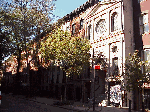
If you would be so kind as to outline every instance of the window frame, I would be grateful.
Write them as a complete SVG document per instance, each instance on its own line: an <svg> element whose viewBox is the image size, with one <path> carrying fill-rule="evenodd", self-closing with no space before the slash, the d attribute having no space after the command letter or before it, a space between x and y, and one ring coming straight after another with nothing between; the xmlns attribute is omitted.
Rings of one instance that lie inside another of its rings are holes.
<svg viewBox="0 0 150 112"><path fill-rule="evenodd" d="M119 16L118 15L118 13L117 12L113 12L111 16L111 32L113 32L119 29L120 28L115 29L115 24L116 26L115 21L115 16ZM118 18L119 17L117 17L117 18Z"/></svg>
<svg viewBox="0 0 150 112"><path fill-rule="evenodd" d="M75 28L76 24L74 23L72 26L72 33L74 36L75 32Z"/></svg>
<svg viewBox="0 0 150 112"><path fill-rule="evenodd" d="M143 33L149 32L149 24L148 17L148 13L144 13L143 16L143 24L144 32ZM144 28L147 26L148 26L148 31ZM145 15L147 20L144 20L144 19Z"/></svg>
<svg viewBox="0 0 150 112"><path fill-rule="evenodd" d="M97 34L99 32L100 34L103 34L104 32L106 32L107 29L106 29L106 25L105 25L106 24L106 20L105 19L101 19L97 22L95 30ZM104 21L104 24L105 26L104 26L105 28L103 28L103 30L101 30L102 28L101 29L99 27L101 27L101 24L99 24ZM100 32L98 31L98 27L100 29Z"/></svg>
<svg viewBox="0 0 150 112"><path fill-rule="evenodd" d="M119 72L118 61L118 57L114 57L113 59L112 57L112 75L113 77L118 76ZM115 60L117 60L117 64L116 65ZM117 72L116 70L117 68Z"/></svg>
<svg viewBox="0 0 150 112"><path fill-rule="evenodd" d="M88 27L88 39L90 40L92 32L92 27L91 23Z"/></svg>
<svg viewBox="0 0 150 112"><path fill-rule="evenodd" d="M112 49L113 54L114 53L117 52L117 46L114 46Z"/></svg>
<svg viewBox="0 0 150 112"><path fill-rule="evenodd" d="M143 16L141 15L139 18L139 26L140 34L141 36L144 32L143 20Z"/></svg>
<svg viewBox="0 0 150 112"><path fill-rule="evenodd" d="M84 19L81 19L80 22L80 30L84 28L83 27Z"/></svg>
<svg viewBox="0 0 150 112"><path fill-rule="evenodd" d="M144 13L140 15L142 16L139 17L139 25L140 35L141 35L145 33L149 32L149 23L148 18L149 20L148 15L148 13ZM146 28L148 25L148 30L146 30ZM146 16L147 16L145 21L144 18L145 20L145 15Z"/></svg>

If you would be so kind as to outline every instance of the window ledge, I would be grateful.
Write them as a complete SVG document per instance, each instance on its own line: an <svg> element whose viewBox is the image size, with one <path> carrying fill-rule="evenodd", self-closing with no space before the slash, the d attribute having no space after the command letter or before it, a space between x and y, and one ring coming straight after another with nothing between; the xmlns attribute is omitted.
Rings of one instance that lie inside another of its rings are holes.
<svg viewBox="0 0 150 112"><path fill-rule="evenodd" d="M114 34L112 35L114 35L118 33L123 33L123 31L121 30L115 30L117 31L110 32L110 35Z"/></svg>
<svg viewBox="0 0 150 112"><path fill-rule="evenodd" d="M142 36L150 34L150 32L146 32L142 34Z"/></svg>

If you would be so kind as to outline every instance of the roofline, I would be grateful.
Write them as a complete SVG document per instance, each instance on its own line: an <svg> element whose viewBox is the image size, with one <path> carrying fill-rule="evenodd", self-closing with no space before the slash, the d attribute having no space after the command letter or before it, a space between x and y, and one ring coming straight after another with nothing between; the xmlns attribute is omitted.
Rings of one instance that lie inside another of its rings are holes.
<svg viewBox="0 0 150 112"><path fill-rule="evenodd" d="M62 18L66 21L72 19L74 19L72 18L76 15L80 15L79 14L84 11L88 8L92 6L93 6L99 2L102 2L98 0L89 0L83 4L79 7L74 10Z"/></svg>

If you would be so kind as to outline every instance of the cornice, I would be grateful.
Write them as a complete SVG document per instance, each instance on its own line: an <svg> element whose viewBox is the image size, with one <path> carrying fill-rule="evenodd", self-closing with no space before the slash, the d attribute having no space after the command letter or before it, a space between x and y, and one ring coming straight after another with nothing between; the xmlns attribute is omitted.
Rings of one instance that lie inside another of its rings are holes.
<svg viewBox="0 0 150 112"><path fill-rule="evenodd" d="M87 8L94 6L96 3L97 5L97 2L93 0L89 0L82 5L71 12L65 16L63 17L65 21L70 20L68 19L73 19L73 16L74 18L77 14L78 15L83 12L87 10L85 9L89 9ZM100 2L100 1L99 0L99 2Z"/></svg>
<svg viewBox="0 0 150 112"><path fill-rule="evenodd" d="M117 4L121 2L122 1L116 1L118 2L114 1L110 1L112 2L105 2L107 3L102 2L104 3L100 2L94 7L92 8L95 9L91 11L87 16L88 17L84 17L87 18L84 20L87 20L94 16L100 14L98 13L102 13L107 10L108 9L112 8L113 7ZM99 8L105 5L109 5L107 4L112 4L112 5L105 8L99 12L92 15L92 13L96 12L98 9ZM115 8L115 9L119 7L120 6L116 7ZM103 14L100 15L102 16ZM106 14L105 12L104 14Z"/></svg>

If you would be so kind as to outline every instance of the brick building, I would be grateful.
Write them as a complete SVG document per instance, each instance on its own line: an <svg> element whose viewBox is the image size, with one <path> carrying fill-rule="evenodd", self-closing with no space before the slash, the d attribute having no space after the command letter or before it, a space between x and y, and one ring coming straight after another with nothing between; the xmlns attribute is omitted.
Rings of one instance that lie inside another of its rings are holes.
<svg viewBox="0 0 150 112"><path fill-rule="evenodd" d="M148 65L149 64L150 60L150 32L149 27L150 23L149 25L150 21L150 7L147 5L150 4L150 1L148 0L140 0L139 2L140 4L141 14L139 18L140 35L142 37L143 47L142 53L143 59L143 60L148 61ZM150 111L150 83L148 84L149 83L145 83L144 86L144 97L145 101L144 99L145 108L148 108ZM148 75L150 73L150 69L149 66L147 66L147 71L146 71ZM150 74L149 77L147 78L150 78Z"/></svg>
<svg viewBox="0 0 150 112"><path fill-rule="evenodd" d="M65 22L62 26L63 31L69 31L73 35L77 36L81 36L84 38L89 39L92 45L90 52L91 56L90 66L93 67L93 65L101 64L101 59L105 60L107 64L107 73L101 73L102 71L96 71L96 77L98 77L99 84L95 86L99 87L96 93L96 97L104 96L106 100L110 99L110 102L118 103L122 106L129 106L128 104L129 100L132 100L132 108L137 108L137 101L135 100L137 96L130 93L125 90L122 86L127 82L124 79L123 75L125 71L124 68L125 60L129 55L129 53L133 53L136 49L140 51L140 55L145 59L149 60L149 36L149 13L148 0L103 0L102 1L96 0L88 0L86 3L77 8L72 12L64 17ZM89 76L88 78L91 79L93 78L93 69L90 69L90 75L88 70L85 76ZM91 98L93 95L93 85L94 84L90 83L91 87L91 92L89 95ZM139 97L139 103L141 100ZM111 92L109 95L109 91Z"/></svg>
<svg viewBox="0 0 150 112"><path fill-rule="evenodd" d="M96 80L95 85L95 96L100 100L104 100L109 101L113 103L119 104L123 107L124 106L129 106L128 104L129 100L132 100L132 108L137 108L135 105L136 101L134 100L136 96L131 93L127 92L123 87L126 82L123 76L125 71L124 68L125 60L129 55L129 53L133 53L135 49L139 50L143 60L149 60L150 53L149 52L150 45L149 40L149 9L148 5L150 1L146 0L102 0L104 1L96 0L89 0L72 12L63 17L64 23L61 27L64 31L69 31L72 35L76 36L80 36L87 39L91 42L92 47L90 51L91 56L90 65L85 72L78 77L66 77L65 73L60 70L59 66L55 66L48 70L42 67L38 68L34 67L34 63L30 65L32 69L38 73L30 73L33 74L32 78L39 77L35 82L41 83L36 88L44 91L50 91L49 93L53 92L57 98L65 98L65 97L69 100L82 100L83 102L87 101L87 98L93 98L93 91L94 86L92 82L94 76L93 65L101 64L101 70L96 70L95 76ZM149 84L145 84L145 98L148 99L150 94L149 91ZM38 61L42 63L42 57L39 56ZM148 108L149 100L145 100ZM103 64L102 63L102 60L107 63ZM22 68L21 70L26 72L26 70ZM34 82L32 86L36 86ZM34 54L33 50L31 54ZM28 81L24 81L25 84ZM15 66L15 64L12 65ZM149 73L149 71L146 72ZM26 75L23 76L26 77ZM141 99L138 100L141 101Z"/></svg>

